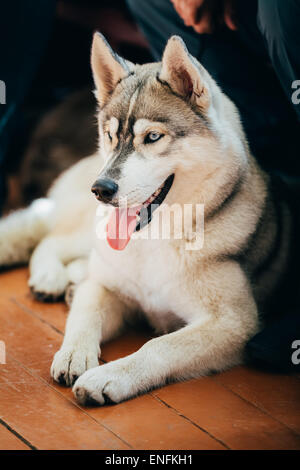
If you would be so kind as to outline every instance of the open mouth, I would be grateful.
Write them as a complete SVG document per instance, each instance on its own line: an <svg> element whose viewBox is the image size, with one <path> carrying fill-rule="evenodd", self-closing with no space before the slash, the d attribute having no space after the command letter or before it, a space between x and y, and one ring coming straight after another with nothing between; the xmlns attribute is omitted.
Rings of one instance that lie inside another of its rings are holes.
<svg viewBox="0 0 300 470"><path fill-rule="evenodd" d="M169 192L172 186L174 179L175 174L171 174L167 179L143 204L141 209L137 214L137 225L135 231L139 231L151 222L153 214L158 207L162 204Z"/></svg>
<svg viewBox="0 0 300 470"><path fill-rule="evenodd" d="M107 225L107 241L111 248L119 251L125 249L135 231L139 231L151 222L153 214L158 207L162 204L171 189L174 179L174 173L167 178L167 179L144 203L137 207L133 208L126 208L116 207L109 218Z"/></svg>

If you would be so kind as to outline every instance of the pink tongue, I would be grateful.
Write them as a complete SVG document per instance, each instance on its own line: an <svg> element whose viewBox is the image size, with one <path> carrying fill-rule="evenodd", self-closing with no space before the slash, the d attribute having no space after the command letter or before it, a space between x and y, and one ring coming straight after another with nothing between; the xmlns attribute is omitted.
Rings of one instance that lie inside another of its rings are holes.
<svg viewBox="0 0 300 470"><path fill-rule="evenodd" d="M136 219L137 214L140 210L142 206L131 208L118 208L114 210L110 217L108 221L107 228L107 240L111 248L115 250L121 251L125 249L129 242L133 233L134 233L137 224Z"/></svg>

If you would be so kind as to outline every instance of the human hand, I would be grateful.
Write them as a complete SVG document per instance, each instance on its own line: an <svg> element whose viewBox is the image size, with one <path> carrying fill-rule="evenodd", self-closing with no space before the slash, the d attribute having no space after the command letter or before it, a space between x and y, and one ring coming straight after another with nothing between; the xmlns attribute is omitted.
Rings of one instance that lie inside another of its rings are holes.
<svg viewBox="0 0 300 470"><path fill-rule="evenodd" d="M230 30L237 30L237 25L234 16L234 6L235 0L171 0L176 10L184 22L186 26L192 26L196 32L201 34L206 33L211 33L219 26L225 24Z"/></svg>

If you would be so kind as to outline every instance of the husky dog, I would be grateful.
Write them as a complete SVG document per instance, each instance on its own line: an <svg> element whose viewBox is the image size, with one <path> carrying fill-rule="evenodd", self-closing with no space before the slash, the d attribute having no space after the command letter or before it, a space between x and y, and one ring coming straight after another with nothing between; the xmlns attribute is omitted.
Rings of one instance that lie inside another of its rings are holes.
<svg viewBox="0 0 300 470"><path fill-rule="evenodd" d="M262 171L250 153L236 107L222 92L209 74L189 53L180 37L172 37L167 44L161 63L134 65L118 57L100 34L96 33L93 40L92 64L99 110L100 154L82 160L58 179L46 200L37 201L30 207L9 217L0 224L0 263L4 265L27 261L33 248L37 245L30 259L30 287L38 298L57 297L64 293L70 281L76 285L63 343L53 360L51 375L55 381L71 386L79 402L83 404L117 403L172 380L186 379L224 370L242 362L245 343L259 330L259 311L276 290L288 264L291 223L290 211L286 204L274 200L268 175ZM120 333L126 321L136 318L142 312L159 336L154 337L135 353L99 367L100 345ZM204 204L205 239L201 249L186 249L188 242L192 247L197 229L194 218L192 230L173 222L169 239L147 239L142 235L149 226L163 225L168 206L179 206ZM93 223L97 207L102 207L102 229L106 236L100 236ZM159 206L154 213L148 211L149 205ZM147 213L142 222L139 216L142 210ZM90 192L91 186L96 198Z"/></svg>

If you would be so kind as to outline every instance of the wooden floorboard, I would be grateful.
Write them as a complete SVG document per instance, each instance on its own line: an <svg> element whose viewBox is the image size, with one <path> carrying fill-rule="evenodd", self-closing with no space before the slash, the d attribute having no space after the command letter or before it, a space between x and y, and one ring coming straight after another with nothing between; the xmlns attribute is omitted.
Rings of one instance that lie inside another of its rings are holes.
<svg viewBox="0 0 300 470"><path fill-rule="evenodd" d="M0 421L0 450L31 450L32 448L29 443L25 442L23 438L22 437L17 435L12 429L8 427L6 423Z"/></svg>
<svg viewBox="0 0 300 470"><path fill-rule="evenodd" d="M0 274L0 340L6 341L7 363L0 366L0 448L15 449L182 449L300 449L300 402L299 398L300 382L299 377L267 374L242 367L211 377L170 385L119 405L100 408L81 408L75 401L71 390L53 383L48 374L53 355L61 344L67 311L63 304L42 304L33 300L27 286L28 272L22 268ZM130 331L102 348L102 359L107 362L134 352L150 338L151 332Z"/></svg>
<svg viewBox="0 0 300 470"><path fill-rule="evenodd" d="M299 380L296 376L280 374L270 374L256 370L244 367L239 367L213 377L218 383L222 384L235 393L256 406L261 410L285 425L300 436L300 387Z"/></svg>
<svg viewBox="0 0 300 470"><path fill-rule="evenodd" d="M282 424L256 407L251 403L221 386L209 377L183 383L174 384L163 388L153 393L161 400L198 425L232 449L269 449L300 449L300 440L299 436Z"/></svg>
<svg viewBox="0 0 300 470"><path fill-rule="evenodd" d="M0 412L3 421L36 448L41 449L78 449L82 450L95 449L99 450L110 449L130 449L129 445L102 425L96 422L89 416L46 384L43 383L11 359L10 364L1 369L0 388L1 397Z"/></svg>

